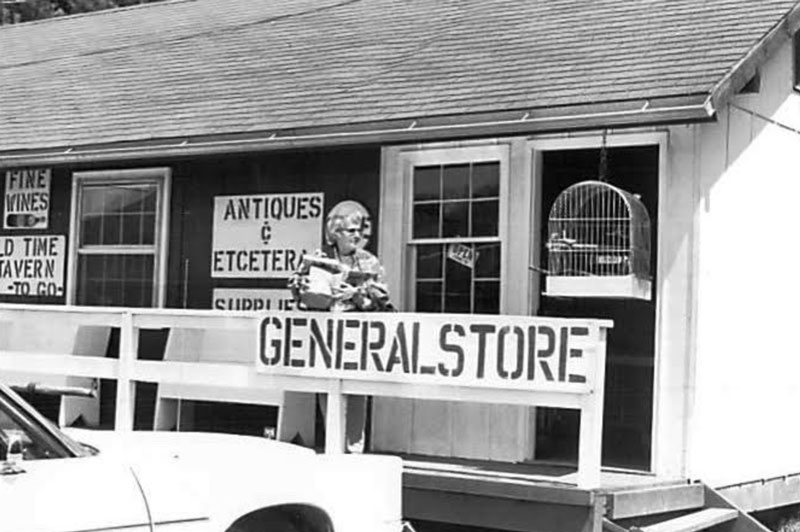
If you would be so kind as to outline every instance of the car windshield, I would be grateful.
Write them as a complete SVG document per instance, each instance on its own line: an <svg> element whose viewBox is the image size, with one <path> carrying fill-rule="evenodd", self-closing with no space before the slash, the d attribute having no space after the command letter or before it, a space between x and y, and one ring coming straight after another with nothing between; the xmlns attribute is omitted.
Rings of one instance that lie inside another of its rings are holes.
<svg viewBox="0 0 800 532"><path fill-rule="evenodd" d="M22 443L23 457L27 460L76 457L90 454L88 450L61 432L53 423L42 416L29 405L17 394L5 386L0 384L0 459L5 458L10 440L18 440Z"/></svg>

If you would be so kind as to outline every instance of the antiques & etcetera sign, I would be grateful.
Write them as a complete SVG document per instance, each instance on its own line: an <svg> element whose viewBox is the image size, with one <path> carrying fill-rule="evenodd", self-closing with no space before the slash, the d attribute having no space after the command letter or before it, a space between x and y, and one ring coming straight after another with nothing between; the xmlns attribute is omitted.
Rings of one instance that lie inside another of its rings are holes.
<svg viewBox="0 0 800 532"><path fill-rule="evenodd" d="M297 311L269 313L260 322L256 367L259 372L281 375L369 380L438 385L471 386L551 392L588 393L594 389L597 358L604 355L605 344L603 332L611 323L598 320L573 320L518 316L505 316L384 313L314 313Z"/></svg>
<svg viewBox="0 0 800 532"><path fill-rule="evenodd" d="M62 235L0 236L0 294L5 295L32 296L64 296L64 282L66 238Z"/></svg>
<svg viewBox="0 0 800 532"><path fill-rule="evenodd" d="M299 193L295 194L271 194L220 196L214 198L211 270L212 278L288 278L300 265L303 255L312 252L321 246L321 241L324 206L324 197L322 193Z"/></svg>
<svg viewBox="0 0 800 532"><path fill-rule="evenodd" d="M5 172L5 188L3 204L3 228L13 230L36 229L47 229L48 223L50 201L51 169L11 169Z"/></svg>

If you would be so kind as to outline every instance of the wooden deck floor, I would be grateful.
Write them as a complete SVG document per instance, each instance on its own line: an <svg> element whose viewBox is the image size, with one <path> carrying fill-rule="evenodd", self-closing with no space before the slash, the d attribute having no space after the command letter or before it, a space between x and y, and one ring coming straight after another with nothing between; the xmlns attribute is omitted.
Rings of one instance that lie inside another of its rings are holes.
<svg viewBox="0 0 800 532"><path fill-rule="evenodd" d="M607 469L602 472L600 489L581 489L577 487L576 467L561 465L534 463L503 463L473 460L404 455L403 504L405 517L410 519L494 529L541 532L556 530L591 532L600 530L607 492L619 491L678 483L680 479L663 479L642 472Z"/></svg>
<svg viewBox="0 0 800 532"><path fill-rule="evenodd" d="M407 476L419 476L480 479L488 481L522 483L557 488L569 488L576 489L577 475L575 466L540 463L504 463L464 459L427 457L428 456L403 455L404 471ZM679 479L661 479L650 473L612 468L604 468L601 473L601 490L612 490L630 487L641 487L671 483Z"/></svg>

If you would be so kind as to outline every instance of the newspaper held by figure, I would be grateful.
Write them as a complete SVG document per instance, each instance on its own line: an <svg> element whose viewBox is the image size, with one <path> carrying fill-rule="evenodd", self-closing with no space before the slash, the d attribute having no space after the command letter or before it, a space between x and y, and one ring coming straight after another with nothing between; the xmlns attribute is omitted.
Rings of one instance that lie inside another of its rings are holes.
<svg viewBox="0 0 800 532"><path fill-rule="evenodd" d="M351 268L337 260L319 254L314 255L304 255L300 269L290 281L289 285L300 308L311 310L386 310L389 304L388 291L384 284L379 282L379 276L377 272L359 270Z"/></svg>

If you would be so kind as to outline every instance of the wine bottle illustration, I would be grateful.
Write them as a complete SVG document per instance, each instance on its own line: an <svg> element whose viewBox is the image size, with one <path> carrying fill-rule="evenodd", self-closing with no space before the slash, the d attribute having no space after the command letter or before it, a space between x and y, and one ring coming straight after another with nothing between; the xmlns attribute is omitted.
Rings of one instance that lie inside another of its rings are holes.
<svg viewBox="0 0 800 532"><path fill-rule="evenodd" d="M45 216L38 216L28 213L15 213L11 214L7 214L5 220L5 228L31 228L35 227L39 224L46 221Z"/></svg>

